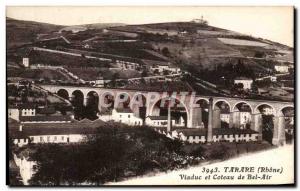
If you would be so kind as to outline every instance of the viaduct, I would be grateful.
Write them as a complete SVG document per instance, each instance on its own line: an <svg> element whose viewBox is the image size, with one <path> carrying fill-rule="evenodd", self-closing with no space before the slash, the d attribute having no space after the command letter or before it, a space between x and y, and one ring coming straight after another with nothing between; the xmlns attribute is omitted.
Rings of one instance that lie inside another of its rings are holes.
<svg viewBox="0 0 300 191"><path fill-rule="evenodd" d="M219 97L195 95L193 99L193 103L206 102L208 106L208 135L207 140L209 143L212 139L212 128L220 128L221 124L219 103L225 103L228 107L230 113L229 122L229 127L239 127L240 121L240 112L238 107L240 104L247 105L251 117L250 128L258 132L262 137L262 116L263 114L260 108L265 107L271 108L273 116L274 126L272 143L275 145L280 145L285 143L285 118L283 110L286 108L294 108L294 102L289 102L275 101L246 99L226 97ZM100 99L103 99L103 95L110 94L116 96L127 94L132 100L136 95L140 95L146 98L149 92L141 90L122 89L104 88L99 87L73 86L45 85L38 86L52 93L61 95L63 91L66 99L71 99L72 95L79 93L83 98L83 104L85 105L90 94L96 94L99 98L98 104L101 111L100 103ZM178 100L184 107L187 117L186 124L187 128L192 128L198 126L202 121L202 110L201 106L195 106L190 104L192 97L191 95L187 95L185 100ZM155 112L155 101L146 107L146 116L160 115ZM160 100L165 99L170 96L161 94L164 92L155 92L161 95Z"/></svg>

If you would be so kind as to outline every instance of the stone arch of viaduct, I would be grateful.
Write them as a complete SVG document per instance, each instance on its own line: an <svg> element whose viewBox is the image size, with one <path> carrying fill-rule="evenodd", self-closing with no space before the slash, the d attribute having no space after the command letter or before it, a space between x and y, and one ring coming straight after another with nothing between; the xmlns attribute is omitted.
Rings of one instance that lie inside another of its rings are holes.
<svg viewBox="0 0 300 191"><path fill-rule="evenodd" d="M187 127L190 128L195 127L197 122L197 117L200 111L199 105L191 104L202 100L206 101L211 106L212 110L208 112L212 112L214 119L213 121L220 119L220 114L216 111L217 109L216 104L219 102L224 102L229 105L230 115L230 119L229 128L237 124L234 123L238 123L238 120L235 120L237 115L236 106L241 103L247 104L251 109L251 129L252 129L261 133L262 129L262 122L261 115L262 115L258 109L260 105L265 105L270 106L273 110L274 119L274 123L273 144L280 144L285 141L284 134L284 117L282 111L285 108L290 107L294 108L294 103L292 102L273 101L263 100L256 100L236 98L223 97L201 96L197 95L193 98L191 95L187 95L184 100L180 100L186 109L187 115ZM87 99L89 92L93 91L97 93L99 97L99 104L102 95L106 94L107 92L116 96L117 96L123 93L127 94L131 98L138 94L142 94L146 99L149 92L145 91L130 90L90 87L63 86L51 85L41 85L42 88L50 92L55 93L62 89L66 90L71 98L73 91L79 90L82 92L84 99L85 104ZM146 116L151 115L153 106L157 101L165 97L162 92L155 92L160 95L159 99L154 101L147 105L146 112ZM219 127L215 125L211 125L214 127ZM210 102L210 98L212 98Z"/></svg>

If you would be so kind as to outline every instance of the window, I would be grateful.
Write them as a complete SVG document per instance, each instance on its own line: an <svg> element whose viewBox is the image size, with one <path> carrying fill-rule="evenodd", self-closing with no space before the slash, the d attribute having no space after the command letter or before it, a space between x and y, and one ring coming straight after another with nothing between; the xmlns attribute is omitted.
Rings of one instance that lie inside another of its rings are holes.
<svg viewBox="0 0 300 191"><path fill-rule="evenodd" d="M128 118L130 118L130 115L128 115Z"/></svg>
<svg viewBox="0 0 300 191"><path fill-rule="evenodd" d="M32 110L32 115L34 115L34 112Z"/></svg>
<svg viewBox="0 0 300 191"><path fill-rule="evenodd" d="M64 136L63 137L62 135L61 140L64 140Z"/></svg>
<svg viewBox="0 0 300 191"><path fill-rule="evenodd" d="M40 137L40 142L43 142L43 137Z"/></svg>
<svg viewBox="0 0 300 191"><path fill-rule="evenodd" d="M37 165L33 165L32 168L33 170L37 170Z"/></svg>
<svg viewBox="0 0 300 191"><path fill-rule="evenodd" d="M50 142L50 136L47 136L47 142Z"/></svg>
<svg viewBox="0 0 300 191"><path fill-rule="evenodd" d="M120 119L122 116L123 115L120 115Z"/></svg>
<svg viewBox="0 0 300 191"><path fill-rule="evenodd" d="M57 141L57 136L54 136L54 141Z"/></svg>

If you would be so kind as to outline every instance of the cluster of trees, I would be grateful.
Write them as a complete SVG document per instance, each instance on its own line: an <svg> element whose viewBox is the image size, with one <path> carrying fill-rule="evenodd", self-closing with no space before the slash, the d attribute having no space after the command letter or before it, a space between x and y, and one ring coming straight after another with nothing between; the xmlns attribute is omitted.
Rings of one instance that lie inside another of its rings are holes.
<svg viewBox="0 0 300 191"><path fill-rule="evenodd" d="M96 99L94 96L92 99L91 98L85 107L79 99L76 100L76 99L72 101L74 116L75 119L80 120L84 119L85 118L92 120L98 119L97 114L99 111L98 106L98 102L97 104ZM64 108L62 108L62 111L64 111Z"/></svg>
<svg viewBox="0 0 300 191"><path fill-rule="evenodd" d="M170 139L163 135L161 135L149 128L129 128L125 127L121 128L111 123L109 127L103 127L99 128L99 133L87 137L87 142L82 144L57 145L57 144L38 145L33 149L36 151L31 154L31 159L38 162L36 168L37 172L30 181L32 185L67 185L90 184L99 185L111 181L118 181L123 178L142 175L152 170L162 171L166 171L170 169L182 168L188 165L187 159L182 150L182 143L178 141ZM199 151L193 154L200 156ZM190 163L197 163L193 159Z"/></svg>
<svg viewBox="0 0 300 191"><path fill-rule="evenodd" d="M98 128L96 134L86 136L86 141L74 144L46 144L30 145L26 147L19 148L18 152L32 150L29 156L31 160L36 161L34 168L36 172L30 180L30 185L45 185L49 186L54 185L100 185L107 182L119 181L131 177L140 176L150 172L155 172L179 169L198 164L204 159L213 160L217 159L222 160L229 158L235 155L229 143L218 143L211 145L206 145L184 144L178 140L172 140L148 127L134 128L120 125L116 123L110 123Z"/></svg>

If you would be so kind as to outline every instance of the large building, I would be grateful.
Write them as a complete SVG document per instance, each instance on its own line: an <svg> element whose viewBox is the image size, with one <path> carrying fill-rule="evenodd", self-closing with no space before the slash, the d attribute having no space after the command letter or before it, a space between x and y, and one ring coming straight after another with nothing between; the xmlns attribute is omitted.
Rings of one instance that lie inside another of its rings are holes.
<svg viewBox="0 0 300 191"><path fill-rule="evenodd" d="M54 108L49 107L37 108L33 105L29 104L26 105L12 106L8 108L8 117L22 123L70 123L72 118L72 115L62 115L56 112Z"/></svg>
<svg viewBox="0 0 300 191"><path fill-rule="evenodd" d="M251 89L253 82L253 80L249 78L243 77L238 77L240 78L236 78L234 81L234 84L243 84L243 89Z"/></svg>
<svg viewBox="0 0 300 191"><path fill-rule="evenodd" d="M117 122L124 123L128 125L137 126L143 125L143 120L140 118L135 116L132 110L128 108L118 109L120 108L114 108L112 112L112 119Z"/></svg>
<svg viewBox="0 0 300 191"><path fill-rule="evenodd" d="M14 124L10 124L9 132L14 144L20 147L23 147L30 144L67 144L78 143L86 141L87 136L96 134L99 128L105 124L102 120L97 120L92 122L88 120L83 120L83 121L64 124L42 123L41 124L35 123L25 124L21 124L15 121ZM24 185L28 185L29 181L32 177L36 171L36 162L32 160L29 156L30 149L26 150L28 148L24 147L23 152L14 153L14 160L17 166L20 170L20 174Z"/></svg>
<svg viewBox="0 0 300 191"><path fill-rule="evenodd" d="M147 116L145 120L146 125L156 127L167 127L168 123L168 119L167 118L169 117L165 116ZM174 118L171 119L172 125L173 126L184 127L185 125L185 123L183 117L181 117L177 120Z"/></svg>

